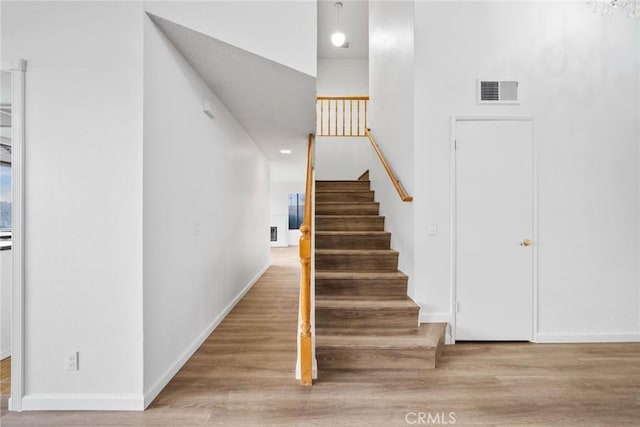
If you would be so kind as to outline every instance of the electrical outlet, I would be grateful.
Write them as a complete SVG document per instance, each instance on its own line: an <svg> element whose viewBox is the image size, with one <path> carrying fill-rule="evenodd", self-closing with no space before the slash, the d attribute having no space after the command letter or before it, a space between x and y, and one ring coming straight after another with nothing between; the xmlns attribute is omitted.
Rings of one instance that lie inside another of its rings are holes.
<svg viewBox="0 0 640 427"><path fill-rule="evenodd" d="M79 352L77 351L73 351L75 352L69 352L65 353L65 370L68 371L76 371L79 369L78 358Z"/></svg>

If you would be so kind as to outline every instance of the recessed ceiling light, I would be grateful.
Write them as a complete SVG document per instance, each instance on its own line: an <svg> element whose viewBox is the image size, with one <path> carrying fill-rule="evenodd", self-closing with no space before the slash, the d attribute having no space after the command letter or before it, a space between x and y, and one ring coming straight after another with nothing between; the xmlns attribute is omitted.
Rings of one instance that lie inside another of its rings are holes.
<svg viewBox="0 0 640 427"><path fill-rule="evenodd" d="M291 154L292 152L292 150L288 149L281 149L280 152L282 154Z"/></svg>

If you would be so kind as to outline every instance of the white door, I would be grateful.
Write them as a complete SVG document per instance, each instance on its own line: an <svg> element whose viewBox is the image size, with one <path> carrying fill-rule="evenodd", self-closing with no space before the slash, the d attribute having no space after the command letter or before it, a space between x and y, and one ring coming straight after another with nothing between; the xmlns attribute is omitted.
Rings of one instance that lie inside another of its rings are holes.
<svg viewBox="0 0 640 427"><path fill-rule="evenodd" d="M532 340L533 328L533 185L533 122L528 120L459 120L455 126L456 150L456 307L455 340Z"/></svg>

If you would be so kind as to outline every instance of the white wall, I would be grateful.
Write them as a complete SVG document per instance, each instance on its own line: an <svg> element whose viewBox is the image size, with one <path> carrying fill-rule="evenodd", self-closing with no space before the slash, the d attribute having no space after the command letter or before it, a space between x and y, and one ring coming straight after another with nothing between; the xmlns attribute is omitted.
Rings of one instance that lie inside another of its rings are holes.
<svg viewBox="0 0 640 427"><path fill-rule="evenodd" d="M367 138L318 137L316 148L316 180L352 180L356 179L364 172L374 167L374 162L379 162L371 145Z"/></svg>
<svg viewBox="0 0 640 427"><path fill-rule="evenodd" d="M319 96L365 95L369 95L369 66L368 59L318 59L317 68L317 92Z"/></svg>
<svg viewBox="0 0 640 427"><path fill-rule="evenodd" d="M0 360L10 356L11 354L11 304L12 268L12 250L0 250L0 338Z"/></svg>
<svg viewBox="0 0 640 427"><path fill-rule="evenodd" d="M537 246L539 257L539 280L538 339L542 341L639 339L639 182L638 178L639 156L639 103L638 60L639 28L636 22L620 16L612 21L593 14L583 2L495 2L417 2L415 25L415 160L416 164L415 201L416 268L414 296L423 308L423 320L451 320L450 235L450 115L535 115L538 164L539 231ZM516 106L480 106L475 103L475 85L477 77L496 78L517 78L521 83L521 104ZM439 236L427 236L425 224L432 221L439 223Z"/></svg>
<svg viewBox="0 0 640 427"><path fill-rule="evenodd" d="M29 62L27 77L27 209L26 340L24 409L143 409L146 390L148 399L188 352L189 347L268 262L268 197L269 167L261 153L223 107L214 123L201 113L202 82L181 62L155 31L147 31L150 49L144 59L144 8L141 2L2 2L2 57L25 57ZM171 300L185 303L158 316L176 284L193 292L191 300L182 294ZM145 227L143 231L143 98L148 108L145 144ZM79 372L64 371L64 353L71 351L80 351ZM145 239L145 296L143 313L143 235ZM182 203L159 210L161 203L174 198ZM210 306L198 313L193 297ZM149 143L160 140L162 150L148 150ZM182 319L185 306L195 310L190 318ZM171 318L175 324L160 333L159 328ZM163 78L168 78L172 85L157 89ZM182 216L177 206L193 208ZM222 184L231 184L232 191L221 191ZM205 135L220 145L204 143ZM166 103L170 93L177 104ZM161 268L172 269L160 278ZM208 289L203 284L215 276ZM174 137L168 150L167 136ZM195 200L206 193L210 199ZM166 192L179 186L182 191ZM173 169L177 174L165 177Z"/></svg>
<svg viewBox="0 0 640 427"><path fill-rule="evenodd" d="M25 391L24 408L85 408L140 409L142 404L142 46L141 7L139 3L89 2L2 2L2 57L22 57L28 60L26 99L27 166L26 171L26 241L25 316L26 330ZM79 372L64 371L64 354L69 351L80 351Z"/></svg>
<svg viewBox="0 0 640 427"><path fill-rule="evenodd" d="M414 84L413 31L414 3L407 1L372 1L369 8L369 32L370 48L369 53L370 97L369 120L371 131L387 160L396 173L408 194L413 195L414 187ZM380 211L385 217L385 229L392 232L391 246L400 252L399 259L399 269L409 276L409 296L414 294L413 266L414 262L414 207L412 203L402 202L380 162L376 160L372 164L371 175L372 187L376 192L376 200L380 202Z"/></svg>
<svg viewBox="0 0 640 427"><path fill-rule="evenodd" d="M201 1L183 2L145 1L145 10L162 17L228 43L315 77L317 66L316 42L317 12L316 2L309 0L296 1Z"/></svg>
<svg viewBox="0 0 640 427"><path fill-rule="evenodd" d="M217 97L149 18L145 17L144 48L144 369L144 384L146 403L150 402L235 304L244 291L256 281L269 264L269 164L264 155ZM201 112L203 98L209 99L216 114L213 120Z"/></svg>
<svg viewBox="0 0 640 427"><path fill-rule="evenodd" d="M317 180L355 179L371 167L373 150L366 138L316 137L315 171ZM369 95L369 68L368 59L318 59L317 93L324 96Z"/></svg>

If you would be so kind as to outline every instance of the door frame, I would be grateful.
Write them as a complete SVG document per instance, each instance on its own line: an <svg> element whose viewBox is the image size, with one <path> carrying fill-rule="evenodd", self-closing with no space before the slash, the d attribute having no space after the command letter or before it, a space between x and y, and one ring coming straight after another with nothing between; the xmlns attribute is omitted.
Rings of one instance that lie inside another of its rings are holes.
<svg viewBox="0 0 640 427"><path fill-rule="evenodd" d="M532 126L532 169L533 229L532 233L533 247L532 312L533 316L531 336L533 342L538 342L538 148L535 129L535 116L479 116L451 115L450 141L451 183L450 187L451 237L450 252L451 304L452 321L451 328L451 342L455 345L457 320L457 206L456 202L457 192L456 139L456 126L458 122L473 121L523 121L530 122Z"/></svg>
<svg viewBox="0 0 640 427"><path fill-rule="evenodd" d="M12 132L12 220L12 255L11 346L11 392L8 404L8 411L22 411L22 401L24 394L24 315L25 245L25 114L25 103L26 93L25 78L28 62L20 57L9 61L3 61L0 70L11 73Z"/></svg>

